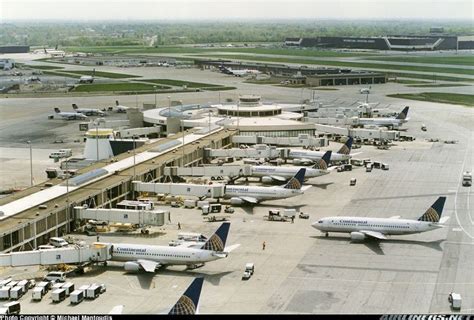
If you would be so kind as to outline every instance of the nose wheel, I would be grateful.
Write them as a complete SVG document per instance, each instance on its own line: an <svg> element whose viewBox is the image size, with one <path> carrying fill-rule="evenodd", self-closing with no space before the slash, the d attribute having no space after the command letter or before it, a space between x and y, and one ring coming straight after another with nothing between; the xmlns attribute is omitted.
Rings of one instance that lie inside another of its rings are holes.
<svg viewBox="0 0 474 320"><path fill-rule="evenodd" d="M327 231L325 234L325 237L328 237L329 235L329 233Z"/></svg>

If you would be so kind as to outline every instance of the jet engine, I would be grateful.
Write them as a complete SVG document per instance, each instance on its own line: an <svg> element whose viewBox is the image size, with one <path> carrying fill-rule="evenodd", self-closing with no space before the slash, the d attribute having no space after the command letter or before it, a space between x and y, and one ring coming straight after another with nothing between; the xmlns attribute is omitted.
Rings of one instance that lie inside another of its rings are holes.
<svg viewBox="0 0 474 320"><path fill-rule="evenodd" d="M302 159L294 159L293 161L293 165L307 165L312 163L314 162Z"/></svg>
<svg viewBox="0 0 474 320"><path fill-rule="evenodd" d="M124 269L127 271L136 272L140 270L140 265L138 263L129 261L124 264Z"/></svg>
<svg viewBox="0 0 474 320"><path fill-rule="evenodd" d="M350 235L351 236L351 240L358 241L364 240L366 238L365 234L364 234L360 232L351 232Z"/></svg>
<svg viewBox="0 0 474 320"><path fill-rule="evenodd" d="M269 184L273 182L273 178L269 176L265 176L261 178L262 182L262 183Z"/></svg>
<svg viewBox="0 0 474 320"><path fill-rule="evenodd" d="M231 205L240 205L244 203L244 201L242 199L235 197L231 198L230 201Z"/></svg>

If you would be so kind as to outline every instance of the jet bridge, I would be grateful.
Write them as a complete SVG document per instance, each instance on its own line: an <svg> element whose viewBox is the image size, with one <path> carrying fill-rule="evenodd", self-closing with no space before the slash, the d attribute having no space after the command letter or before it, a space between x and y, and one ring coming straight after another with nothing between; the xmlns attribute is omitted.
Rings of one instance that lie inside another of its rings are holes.
<svg viewBox="0 0 474 320"><path fill-rule="evenodd" d="M165 223L165 217L168 219L169 211L163 210L142 210L120 209L112 208L108 209L100 208L86 208L79 206L74 208L75 215L76 219L98 220L99 221L115 222L137 224L141 226L163 226Z"/></svg>
<svg viewBox="0 0 474 320"><path fill-rule="evenodd" d="M238 148L224 149L216 149L204 148L204 158L226 157L249 158L268 158L272 159L281 158L288 158L289 153L289 149L283 148L277 148L273 146L270 147L265 145L261 146L257 146L254 148L250 148L242 149Z"/></svg>
<svg viewBox="0 0 474 320"><path fill-rule="evenodd" d="M165 167L163 172L165 176L181 176L206 177L225 176L231 178L246 177L252 175L252 167L248 165L231 165L227 166L214 166L192 167Z"/></svg>
<svg viewBox="0 0 474 320"><path fill-rule="evenodd" d="M303 147L315 147L317 148L327 146L329 143L327 137L318 137L307 134L300 134L296 137L276 137L254 136L248 136L242 135L236 136L232 136L232 142L235 144L263 144L279 146L289 146L294 147L298 146Z"/></svg>
<svg viewBox="0 0 474 320"><path fill-rule="evenodd" d="M164 194L176 196L193 196L201 198L203 197L216 198L220 198L224 196L225 189L225 185L221 184L205 185L191 184L169 183L147 183L139 181L133 181L134 191L137 192L147 192L159 194Z"/></svg>
<svg viewBox="0 0 474 320"><path fill-rule="evenodd" d="M77 245L61 248L16 252L5 254L0 254L0 266L5 267L13 267L33 265L44 265L67 264L77 264L97 262L104 262L111 259L112 255L112 246L99 243L91 245L82 247Z"/></svg>

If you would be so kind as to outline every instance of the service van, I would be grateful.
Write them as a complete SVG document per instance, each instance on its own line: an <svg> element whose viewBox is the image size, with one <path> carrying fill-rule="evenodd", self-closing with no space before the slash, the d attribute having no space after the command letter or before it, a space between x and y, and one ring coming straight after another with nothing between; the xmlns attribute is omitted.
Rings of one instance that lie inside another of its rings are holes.
<svg viewBox="0 0 474 320"><path fill-rule="evenodd" d="M66 276L65 272L55 271L51 272L50 272L45 276L44 280L48 281L52 281L65 282L66 278Z"/></svg>
<svg viewBox="0 0 474 320"><path fill-rule="evenodd" d="M57 247L67 247L69 245L67 241L62 238L58 237L52 237L49 239L49 243L54 246Z"/></svg>

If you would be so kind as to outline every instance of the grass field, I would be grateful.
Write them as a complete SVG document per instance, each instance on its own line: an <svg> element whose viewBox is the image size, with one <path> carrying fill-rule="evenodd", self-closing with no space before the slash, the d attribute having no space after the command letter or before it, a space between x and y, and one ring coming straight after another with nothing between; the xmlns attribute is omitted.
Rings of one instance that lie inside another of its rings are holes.
<svg viewBox="0 0 474 320"><path fill-rule="evenodd" d="M144 80L139 80L140 82L153 83L160 85L171 86L181 86L185 85L189 88L199 88L218 87L222 87L219 85L212 84L193 82L176 80L166 79L142 79Z"/></svg>
<svg viewBox="0 0 474 320"><path fill-rule="evenodd" d="M95 76L101 77L118 79L123 78L133 78L140 77L140 76L118 73L105 72L99 71L95 71ZM85 71L79 70L66 70L63 72L72 73L70 74L88 75L92 75L94 71L83 70Z"/></svg>
<svg viewBox="0 0 474 320"><path fill-rule="evenodd" d="M58 66L40 65L25 65L28 67L34 69L47 70L64 69L64 67Z"/></svg>
<svg viewBox="0 0 474 320"><path fill-rule="evenodd" d="M381 61L409 62L412 63L437 64L444 64L459 65L474 66L474 56L448 56L436 57L431 55L429 56L420 56L416 57L410 56L406 57L398 56L393 57L393 56L388 57L384 56L370 57L366 59Z"/></svg>
<svg viewBox="0 0 474 320"><path fill-rule="evenodd" d="M474 107L474 95L460 94L447 93L437 92L422 92L424 93L412 94L395 94L387 95L388 97L401 98L405 99L425 101L434 102L463 105L471 107Z"/></svg>
<svg viewBox="0 0 474 320"><path fill-rule="evenodd" d="M403 84L424 84L431 83L428 81L415 80L403 79L398 79L395 81L389 81L391 82Z"/></svg>
<svg viewBox="0 0 474 320"><path fill-rule="evenodd" d="M474 79L465 78L459 77L444 76L438 75L432 76L434 75L423 74L401 73L397 73L395 74L389 74L389 77L400 77L407 78L422 79L431 80L432 84L436 80L448 81L457 82L474 82ZM399 80L397 79L397 81L401 81Z"/></svg>
<svg viewBox="0 0 474 320"><path fill-rule="evenodd" d="M469 85L465 84L447 83L439 84L434 83L430 84L416 84L406 85L409 87L427 88L434 87L455 87L464 86L468 86Z"/></svg>
<svg viewBox="0 0 474 320"><path fill-rule="evenodd" d="M62 72L50 71L43 71L43 74L46 74L51 75L64 77L75 78L79 79L82 76L75 74L70 74Z"/></svg>
<svg viewBox="0 0 474 320"><path fill-rule="evenodd" d="M394 65L379 63L365 63L341 61L324 60L278 57L265 57L257 56L251 57L244 55L212 55L199 55L202 56L226 59L247 60L268 62L281 63L292 63L305 64L324 65L340 67L349 67L369 69L399 70L408 71L417 71L435 73L446 73L464 75L474 75L474 70L468 69L451 68L441 67L406 66L400 65Z"/></svg>
<svg viewBox="0 0 474 320"><path fill-rule="evenodd" d="M303 49L281 48L237 48L215 47L200 48L190 47L168 46L159 47L131 46L118 46L114 47L71 47L65 48L69 51L75 51L97 53L134 53L136 54L141 53L145 54L150 53L172 53L183 54L187 53L191 54L196 53L208 53L229 52L255 54L268 54L294 56L327 57L341 57L364 56L372 56L372 53L345 52L341 52L329 50Z"/></svg>
<svg viewBox="0 0 474 320"><path fill-rule="evenodd" d="M152 92L155 90L153 85L148 84L136 83L111 83L107 84L92 84L80 85L76 87L73 91L78 92L94 92L127 91L131 92L138 91L148 91ZM161 86L155 86L159 89L168 89L171 87Z"/></svg>

